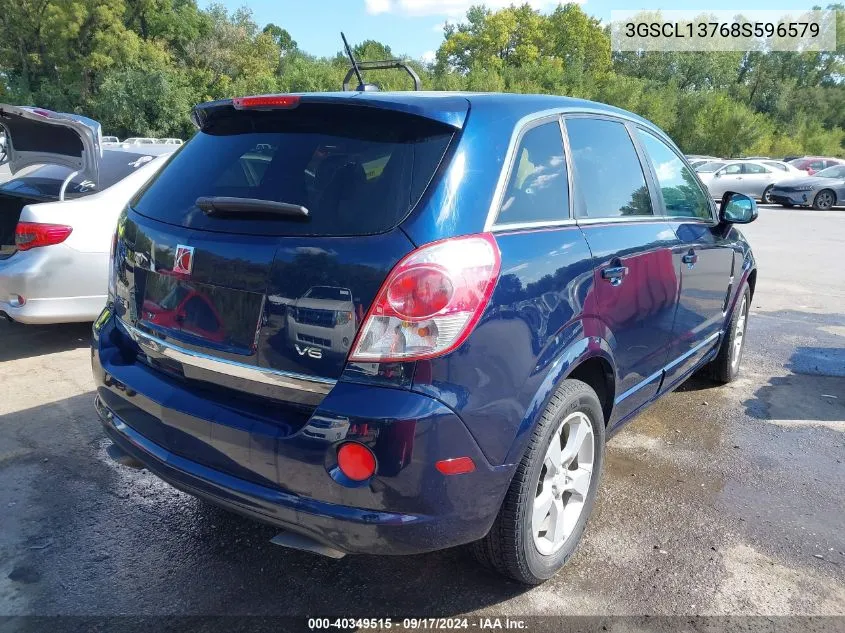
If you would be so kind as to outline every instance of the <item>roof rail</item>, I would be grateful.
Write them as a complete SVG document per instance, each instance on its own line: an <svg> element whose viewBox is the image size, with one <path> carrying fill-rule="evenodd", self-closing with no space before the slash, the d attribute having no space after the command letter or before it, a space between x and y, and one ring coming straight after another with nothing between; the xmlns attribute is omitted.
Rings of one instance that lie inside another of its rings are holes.
<svg viewBox="0 0 845 633"><path fill-rule="evenodd" d="M402 69L406 71L413 81L415 91L421 90L421 81L418 75L414 70L406 61L398 59L390 59L392 60L369 61L360 61L356 63L360 70L373 70ZM355 68L350 68L343 82L343 91L350 91L350 81L355 73ZM361 85L357 88L361 89Z"/></svg>
<svg viewBox="0 0 845 633"><path fill-rule="evenodd" d="M375 70L402 69L406 71L413 81L415 91L421 90L421 82L419 76L405 60L398 59L394 59L374 61L357 61L355 58L343 32L340 32L347 55L351 61L351 66L346 75L343 82L343 91L350 91L350 81L353 75L357 76L358 82L357 91L375 91L379 88L372 84L368 84L364 82L361 70Z"/></svg>

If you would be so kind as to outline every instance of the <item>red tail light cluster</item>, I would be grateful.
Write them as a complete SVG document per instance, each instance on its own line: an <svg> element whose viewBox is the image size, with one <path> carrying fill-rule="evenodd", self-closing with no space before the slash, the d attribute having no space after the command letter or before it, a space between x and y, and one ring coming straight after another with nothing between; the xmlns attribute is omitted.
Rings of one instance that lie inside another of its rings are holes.
<svg viewBox="0 0 845 633"><path fill-rule="evenodd" d="M391 272L376 297L353 345L349 360L360 362L406 361L425 359L443 355L455 349L464 342L480 318L490 299L500 270L500 253L492 234L480 234L449 239L427 245L414 251L400 261Z"/></svg>
<svg viewBox="0 0 845 633"><path fill-rule="evenodd" d="M34 248L58 244L65 241L72 232L72 227L63 225L26 222L18 222L15 233L15 242L17 250L24 251Z"/></svg>

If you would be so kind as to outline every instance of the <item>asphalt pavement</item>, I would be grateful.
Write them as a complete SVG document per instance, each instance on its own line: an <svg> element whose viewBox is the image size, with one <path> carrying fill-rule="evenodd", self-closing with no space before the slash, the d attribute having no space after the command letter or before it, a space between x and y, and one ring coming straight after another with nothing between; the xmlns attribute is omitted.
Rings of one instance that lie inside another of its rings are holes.
<svg viewBox="0 0 845 633"><path fill-rule="evenodd" d="M730 386L718 387L697 377L637 419L611 441L597 506L578 552L557 578L530 590L479 569L463 548L412 557L349 556L337 561L270 545L275 530L190 498L147 474L110 463L105 454L106 441L94 414L87 325L31 327L0 322L0 614L11 615L305 615L400 616L589 614L662 615L845 615L845 278L839 269L845 237L845 213L763 208L758 221L744 229L759 260L759 280L752 306L742 376Z"/></svg>

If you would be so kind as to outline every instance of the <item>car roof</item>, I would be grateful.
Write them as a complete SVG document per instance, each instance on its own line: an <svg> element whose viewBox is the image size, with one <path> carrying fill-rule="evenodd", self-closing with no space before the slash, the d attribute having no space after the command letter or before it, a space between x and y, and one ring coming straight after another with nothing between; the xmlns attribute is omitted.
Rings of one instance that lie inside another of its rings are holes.
<svg viewBox="0 0 845 633"><path fill-rule="evenodd" d="M467 103L471 110L485 118L484 114L497 120L508 119L515 123L521 118L548 110L568 110L622 116L661 132L653 123L631 112L605 104L578 98L553 95L503 93L486 93L430 91L358 92L342 92L299 93L291 95L300 97L308 102L340 103L377 105L424 116L432 116L447 109L466 109ZM221 106L232 106L232 99L197 104L196 109L209 111Z"/></svg>

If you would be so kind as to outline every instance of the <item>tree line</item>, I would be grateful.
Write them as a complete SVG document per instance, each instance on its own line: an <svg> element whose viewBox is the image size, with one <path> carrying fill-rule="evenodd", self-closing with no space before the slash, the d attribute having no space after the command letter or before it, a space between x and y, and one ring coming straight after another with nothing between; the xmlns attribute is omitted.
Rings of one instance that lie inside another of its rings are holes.
<svg viewBox="0 0 845 633"><path fill-rule="evenodd" d="M483 6L472 7L461 22L444 25L443 40L432 63L412 61L425 89L546 93L580 97L612 104L645 116L666 130L686 152L728 156L805 154L845 155L845 37L835 52L611 53L609 28L574 4L563 4L546 14L524 5L493 11ZM344 54L320 58L300 49L290 33L278 24L258 25L247 7L231 12L219 4L201 10L194 0L0 0L0 97L2 101L84 114L100 121L107 134L189 137L194 131L188 114L195 103L246 94L338 90L349 66ZM366 78L387 90L411 89L409 77L397 71L373 71ZM362 61L397 57L389 47L372 39L353 45L355 55ZM845 13L837 13L839 32L845 34ZM842 5L830 5L826 11L842 9Z"/></svg>

